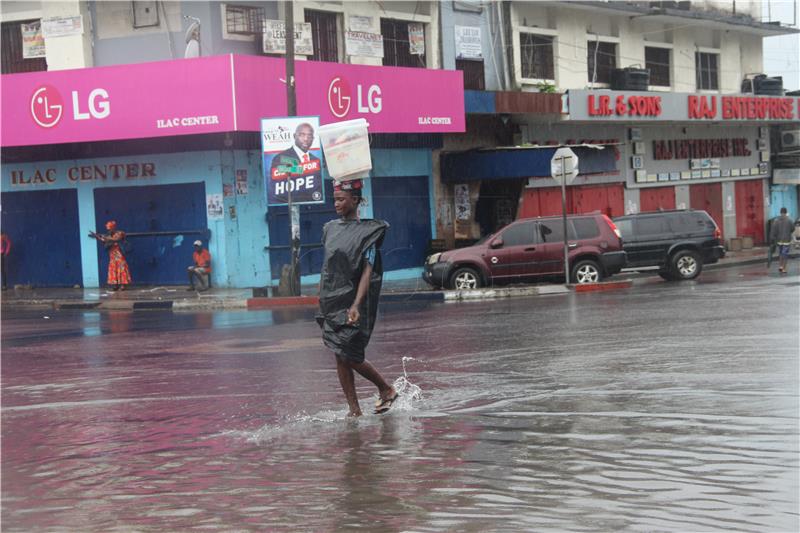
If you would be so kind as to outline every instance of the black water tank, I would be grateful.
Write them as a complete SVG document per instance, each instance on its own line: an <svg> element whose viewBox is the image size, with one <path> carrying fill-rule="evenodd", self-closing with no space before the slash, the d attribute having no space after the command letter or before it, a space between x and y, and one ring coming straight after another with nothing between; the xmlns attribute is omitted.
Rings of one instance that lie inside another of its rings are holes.
<svg viewBox="0 0 800 533"><path fill-rule="evenodd" d="M630 67L622 69L615 69L612 71L611 84L611 90L622 90L647 91L650 83L650 74L648 69Z"/></svg>
<svg viewBox="0 0 800 533"><path fill-rule="evenodd" d="M741 93L752 93L758 95L768 95L783 96L783 84L782 77L778 76L774 77L769 77L763 73L747 79L742 81L741 88Z"/></svg>

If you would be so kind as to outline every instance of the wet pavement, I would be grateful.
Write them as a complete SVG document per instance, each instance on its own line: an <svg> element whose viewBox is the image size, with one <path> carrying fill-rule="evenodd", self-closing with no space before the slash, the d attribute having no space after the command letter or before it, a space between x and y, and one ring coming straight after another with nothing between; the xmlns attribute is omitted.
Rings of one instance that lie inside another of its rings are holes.
<svg viewBox="0 0 800 533"><path fill-rule="evenodd" d="M715 530L798 531L800 490L798 375L800 354L800 276L779 277L752 266L704 273L700 280L686 283L646 282L624 291L454 304L395 304L384 307L367 356L387 376L406 388L399 405L388 414L348 421L331 354L322 347L312 310L175 313L159 311L6 311L2 313L2 531L169 531L202 530L531 531L711 531ZM375 390L359 379L362 407L375 400Z"/></svg>

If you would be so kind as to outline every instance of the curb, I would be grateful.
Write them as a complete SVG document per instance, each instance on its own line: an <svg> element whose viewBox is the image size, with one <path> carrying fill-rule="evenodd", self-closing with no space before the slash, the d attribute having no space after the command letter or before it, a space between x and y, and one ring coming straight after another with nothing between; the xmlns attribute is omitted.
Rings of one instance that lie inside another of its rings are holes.
<svg viewBox="0 0 800 533"><path fill-rule="evenodd" d="M257 297L246 299L246 309L268 309L290 307L319 306L319 298L315 296L300 296L298 297L279 297L275 298L263 297Z"/></svg>
<svg viewBox="0 0 800 533"><path fill-rule="evenodd" d="M628 280L615 281L592 283L573 285L570 287L577 293L600 292L628 288L633 287L633 280L628 279Z"/></svg>
<svg viewBox="0 0 800 533"><path fill-rule="evenodd" d="M56 301L52 303L52 307L57 310L68 309L94 309L100 306L102 302L96 301L95 302L89 301L65 302Z"/></svg>
<svg viewBox="0 0 800 533"><path fill-rule="evenodd" d="M544 286L540 287L505 288L499 289L482 289L455 291L444 291L443 296L445 302L471 301L478 300L486 300L506 298L535 296L551 294L561 294L568 293L570 290L563 286Z"/></svg>
<svg viewBox="0 0 800 533"><path fill-rule="evenodd" d="M424 292L388 293L380 296L380 303L403 303L412 301L441 302L445 301L445 293L440 291L422 291Z"/></svg>

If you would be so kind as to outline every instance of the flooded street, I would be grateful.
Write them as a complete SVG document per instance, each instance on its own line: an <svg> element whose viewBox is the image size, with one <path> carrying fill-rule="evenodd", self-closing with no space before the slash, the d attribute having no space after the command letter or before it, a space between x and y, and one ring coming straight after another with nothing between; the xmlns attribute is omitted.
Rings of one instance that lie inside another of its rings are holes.
<svg viewBox="0 0 800 533"><path fill-rule="evenodd" d="M761 267L706 272L699 281L684 283L647 282L623 291L456 304L394 304L383 309L367 356L387 378L399 379L406 392L390 414L348 421L332 355L323 348L312 310L194 313L150 312L3 312L2 329L2 522L4 531L177 531L182 530L387 531L697 531L702 530L797 531L800 526L798 363L800 352L800 277L765 276ZM368 412L377 395L369 382L356 378L362 406Z"/></svg>

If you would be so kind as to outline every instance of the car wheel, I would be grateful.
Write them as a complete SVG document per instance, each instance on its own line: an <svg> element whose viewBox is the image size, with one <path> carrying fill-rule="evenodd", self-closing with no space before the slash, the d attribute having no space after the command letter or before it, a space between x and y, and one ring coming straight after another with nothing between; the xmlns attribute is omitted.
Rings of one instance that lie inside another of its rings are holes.
<svg viewBox="0 0 800 533"><path fill-rule="evenodd" d="M572 282L580 284L600 282L602 278L602 274L598 263L592 260L583 260L575 264L572 270Z"/></svg>
<svg viewBox="0 0 800 533"><path fill-rule="evenodd" d="M660 277L667 281L674 281L674 277L671 272L667 271L659 271L658 274Z"/></svg>
<svg viewBox="0 0 800 533"><path fill-rule="evenodd" d="M696 278L702 272L702 263L699 254L691 250L681 250L674 254L671 261L672 271L672 275L679 280L688 280Z"/></svg>
<svg viewBox="0 0 800 533"><path fill-rule="evenodd" d="M479 273L475 269L468 267L460 267L452 275L450 279L450 288L457 290L468 290L480 288L482 284Z"/></svg>

